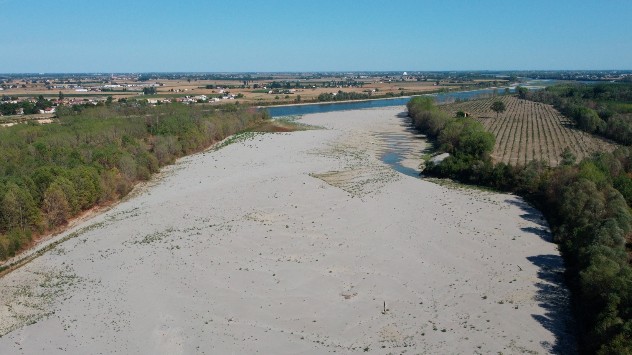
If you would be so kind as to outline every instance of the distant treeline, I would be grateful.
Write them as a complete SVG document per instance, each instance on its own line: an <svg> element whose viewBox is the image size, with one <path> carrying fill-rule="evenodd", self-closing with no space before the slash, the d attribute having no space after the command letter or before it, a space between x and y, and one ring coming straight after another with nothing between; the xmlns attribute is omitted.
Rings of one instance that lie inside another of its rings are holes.
<svg viewBox="0 0 632 355"><path fill-rule="evenodd" d="M632 352L632 270L626 245L632 232L632 217L629 207L632 203L632 147L621 148L611 153L600 153L577 164L569 151L564 152L560 166L552 168L542 161L533 161L525 166L513 166L502 163L493 164L489 154L493 146L493 138L486 135L482 128L468 119L455 119L436 109L427 98L412 98L408 105L409 113L416 127L436 139L440 149L450 152L451 156L437 164L429 163L423 173L433 176L452 178L463 182L486 186L520 195L543 211L552 229L555 241L559 246L566 265L568 283L573 295L573 308L579 327L580 352L590 354L627 354Z"/></svg>
<svg viewBox="0 0 632 355"><path fill-rule="evenodd" d="M321 93L318 97L318 101L324 102L325 101L336 101L359 100L368 99L372 97L367 93L348 92L338 91L336 94L332 93Z"/></svg>
<svg viewBox="0 0 632 355"><path fill-rule="evenodd" d="M318 96L316 101L320 102L343 101L362 100L388 98L399 96L408 96L426 94L445 91L445 89L439 89L434 91L423 91L425 92L413 91L408 92L404 91L400 91L399 93L388 92L382 94L381 92L377 91L373 93L365 92L345 92L340 90L336 93L323 93Z"/></svg>
<svg viewBox="0 0 632 355"><path fill-rule="evenodd" d="M604 83L595 85L565 84L548 87L544 90L530 91L523 88L518 88L519 98L551 104L565 116L574 120L579 128L587 132L601 135L622 144L632 145L632 83Z"/></svg>
<svg viewBox="0 0 632 355"><path fill-rule="evenodd" d="M175 104L152 107L133 102L86 108L80 111L59 109L59 123L41 125L36 123L22 124L0 129L0 260L7 259L30 243L32 237L66 223L68 219L93 206L114 201L127 194L137 181L146 180L162 166L171 163L177 158L200 150L244 128L263 116L252 109L231 105L215 108Z"/></svg>
<svg viewBox="0 0 632 355"><path fill-rule="evenodd" d="M19 114L19 110L22 109L22 114L37 114L41 110L52 107L52 102L46 99L41 95L40 95L36 102L24 101L13 103L9 102L10 99L18 99L16 98L10 98L7 96L2 96L2 102L0 102L0 115L12 115Z"/></svg>

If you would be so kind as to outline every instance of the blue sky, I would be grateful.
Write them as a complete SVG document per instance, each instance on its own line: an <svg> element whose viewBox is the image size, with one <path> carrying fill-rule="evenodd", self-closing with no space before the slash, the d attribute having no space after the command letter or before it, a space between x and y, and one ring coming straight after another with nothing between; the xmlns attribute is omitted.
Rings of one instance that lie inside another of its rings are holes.
<svg viewBox="0 0 632 355"><path fill-rule="evenodd" d="M632 69L632 0L575 1L559 0L540 1L444 0L440 1L406 0L264 0L218 1L116 0L102 1L80 0L0 0L0 73L35 72L137 72L168 71L219 72L260 71L374 71L389 70L426 71L437 70Z"/></svg>

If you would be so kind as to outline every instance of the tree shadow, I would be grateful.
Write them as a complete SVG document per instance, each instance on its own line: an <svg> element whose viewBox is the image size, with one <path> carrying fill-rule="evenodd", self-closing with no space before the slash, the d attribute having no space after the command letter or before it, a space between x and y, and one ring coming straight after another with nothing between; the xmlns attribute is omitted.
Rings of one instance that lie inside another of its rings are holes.
<svg viewBox="0 0 632 355"><path fill-rule="evenodd" d="M533 318L554 335L555 339L553 343L545 342L541 344L548 352L556 354L572 354L577 353L575 326L570 304L570 292L566 286L564 277L565 267L562 256L554 254L546 254L526 257L532 264L538 267L535 300L544 312L544 314L532 314ZM540 211L522 199L505 199L506 203L519 207L525 213L520 216L525 220L536 225L519 228L523 231L534 234L547 242L553 242L553 238L546 220Z"/></svg>
<svg viewBox="0 0 632 355"><path fill-rule="evenodd" d="M534 223L541 227L543 227L548 230L548 224L546 220L543 216L541 212L522 199L506 199L505 202L512 205L519 207L526 214L522 214L521 217L526 220Z"/></svg>
<svg viewBox="0 0 632 355"><path fill-rule="evenodd" d="M551 353L558 354L572 354L577 353L576 339L574 331L575 326L570 307L570 294L564 282L564 264L561 256L553 254L526 257L530 262L539 268L537 275L539 280L536 284L537 289L535 299L540 307L544 310L544 314L532 314L532 317L555 336L555 343L545 342L540 343Z"/></svg>
<svg viewBox="0 0 632 355"><path fill-rule="evenodd" d="M407 132L413 135L413 139L422 139L427 141L426 147L420 152L423 154L430 154L435 153L437 149L436 142L432 140L428 140L427 135L423 133L413 125L412 119L406 111L404 111L397 114L397 117L401 119L400 126L404 128L406 132Z"/></svg>
<svg viewBox="0 0 632 355"><path fill-rule="evenodd" d="M400 122L400 126L405 128L406 131L410 133L414 134L417 136L421 136L425 137L425 135L420 132L413 124L412 118L409 116L407 112L402 112L398 114L397 113L397 117L401 119Z"/></svg>
<svg viewBox="0 0 632 355"><path fill-rule="evenodd" d="M520 229L525 232L537 235L539 237L543 240L547 242L553 242L553 238L551 234L549 229L546 227L538 226L540 227L521 227Z"/></svg>
<svg viewBox="0 0 632 355"><path fill-rule="evenodd" d="M408 122L412 122L412 121L410 117L408 112L407 111L403 111L399 113L396 116L399 118L406 118L410 121Z"/></svg>
<svg viewBox="0 0 632 355"><path fill-rule="evenodd" d="M520 217L527 221L534 223L536 226L521 227L520 229L525 232L537 235L539 237L545 241L553 243L553 238L546 220L541 213L541 212L523 200L521 199L506 199L505 202L512 205L519 207L525 213L520 215Z"/></svg>

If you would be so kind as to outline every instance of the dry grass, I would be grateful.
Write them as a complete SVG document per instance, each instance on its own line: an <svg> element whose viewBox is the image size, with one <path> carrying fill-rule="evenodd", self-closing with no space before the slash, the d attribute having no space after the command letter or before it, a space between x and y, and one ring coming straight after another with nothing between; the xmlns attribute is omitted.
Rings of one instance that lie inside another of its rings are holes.
<svg viewBox="0 0 632 355"><path fill-rule="evenodd" d="M256 92L264 89L227 89L233 95L241 94L244 96L239 101L250 103L285 103L293 101L300 95L302 101L315 101L320 94L336 92L340 90L347 92L355 92L360 93L370 90L377 89L375 95L383 95L387 93L399 94L402 91L413 91L417 92L437 90L432 82L381 82L368 80L363 87L352 88L348 87L340 88L313 88L297 89L291 94L271 94L264 92ZM181 95L216 95L220 92L216 89L206 89L206 85L218 86L223 87L233 85L240 85L242 82L225 80L204 80L187 82L186 80L160 80L164 85L158 88L158 94L171 94L171 90L179 90ZM318 82L335 80L342 81L342 78L328 78L320 80L310 80L307 82ZM261 86L266 85L269 81L252 81L249 85L259 84ZM286 78L278 78L277 81L287 80L294 81L296 79Z"/></svg>

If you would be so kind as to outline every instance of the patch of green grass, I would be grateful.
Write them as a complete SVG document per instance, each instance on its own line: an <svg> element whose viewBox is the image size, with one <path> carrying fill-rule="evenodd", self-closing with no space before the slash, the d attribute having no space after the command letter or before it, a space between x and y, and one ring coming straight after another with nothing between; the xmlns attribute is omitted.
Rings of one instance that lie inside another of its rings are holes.
<svg viewBox="0 0 632 355"><path fill-rule="evenodd" d="M309 130L314 129L322 129L322 127L308 125L297 121L301 116L288 116L277 119L269 119L263 120L240 132L226 139L215 147L212 150L218 150L234 143L246 141L252 139L260 134L269 133L278 133Z"/></svg>
<svg viewBox="0 0 632 355"><path fill-rule="evenodd" d="M262 132L260 132L244 131L233 135L223 141L212 149L216 151L236 142L241 142L249 140L260 134L262 134Z"/></svg>
<svg viewBox="0 0 632 355"><path fill-rule="evenodd" d="M434 155L430 153L425 153L421 155L421 160L423 161L427 161L431 159Z"/></svg>
<svg viewBox="0 0 632 355"><path fill-rule="evenodd" d="M626 102L621 102L617 101L615 102L605 102L608 107L608 108L616 112L625 114L626 113L632 113L632 103Z"/></svg>
<svg viewBox="0 0 632 355"><path fill-rule="evenodd" d="M140 240L134 241L133 244L150 244L152 243L161 241L165 238L171 235L171 234L174 230L173 228L169 228L164 231L161 231L155 232L151 234L146 235Z"/></svg>
<svg viewBox="0 0 632 355"><path fill-rule="evenodd" d="M283 125L291 125L298 128L297 130L312 130L325 129L325 128L321 126L316 126L307 124L298 121L303 118L301 117L303 116L284 116L274 119L273 120L273 121Z"/></svg>

